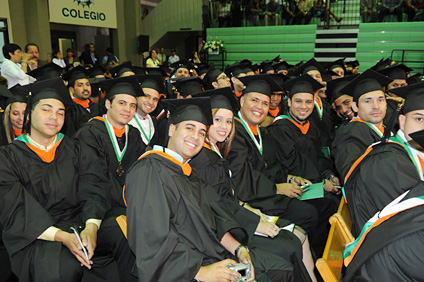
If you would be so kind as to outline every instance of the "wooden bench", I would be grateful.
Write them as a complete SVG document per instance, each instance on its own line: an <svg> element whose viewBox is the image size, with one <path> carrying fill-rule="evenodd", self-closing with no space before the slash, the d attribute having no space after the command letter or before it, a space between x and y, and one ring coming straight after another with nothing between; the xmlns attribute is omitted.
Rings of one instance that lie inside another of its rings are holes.
<svg viewBox="0 0 424 282"><path fill-rule="evenodd" d="M354 240L350 230L351 230L352 223L349 210L344 198L342 198L338 212L331 216L329 220L331 226L322 258L318 259L316 263L316 266L324 282L339 282L341 277L343 265L343 253L346 246Z"/></svg>

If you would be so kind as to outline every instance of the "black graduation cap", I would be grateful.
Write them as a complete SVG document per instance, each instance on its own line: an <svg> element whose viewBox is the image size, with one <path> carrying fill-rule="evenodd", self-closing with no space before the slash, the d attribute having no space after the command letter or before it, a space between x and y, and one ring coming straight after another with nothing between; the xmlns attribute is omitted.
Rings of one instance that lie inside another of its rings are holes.
<svg viewBox="0 0 424 282"><path fill-rule="evenodd" d="M421 83L417 83L410 85L402 87L395 88L390 90L390 92L401 97L405 99L405 102L402 110L404 114L416 110L423 110L424 108L424 82L419 82Z"/></svg>
<svg viewBox="0 0 424 282"><path fill-rule="evenodd" d="M139 74L139 75L143 75L147 74L147 72L144 67L134 66L133 67L134 71L136 75Z"/></svg>
<svg viewBox="0 0 424 282"><path fill-rule="evenodd" d="M103 76L104 78L104 73L106 72L105 68L101 65L95 65L93 68L89 69L90 75L89 75L90 77Z"/></svg>
<svg viewBox="0 0 424 282"><path fill-rule="evenodd" d="M369 69L376 71L378 71L382 70L387 67L387 63L385 59L383 58L373 66Z"/></svg>
<svg viewBox="0 0 424 282"><path fill-rule="evenodd" d="M76 80L81 79L88 79L88 78L90 75L90 71L86 70L85 68L81 66L78 66L76 67L62 75L62 79L66 81L68 81L68 86L73 87Z"/></svg>
<svg viewBox="0 0 424 282"><path fill-rule="evenodd" d="M23 95L28 95L27 106L25 112L24 120L23 124L25 125L22 130L23 133L25 129L29 130L30 126L30 122L26 123L27 120L32 121L29 117L34 104L43 99L55 99L61 101L65 106L72 106L75 104L72 100L68 88L64 84L61 78L57 77L40 81L30 84L22 86L17 87L16 90Z"/></svg>
<svg viewBox="0 0 424 282"><path fill-rule="evenodd" d="M195 68L194 64L190 62L185 59L183 59L181 60L171 64L171 68L172 67L176 70L178 70L180 68L185 68L189 70L195 69Z"/></svg>
<svg viewBox="0 0 424 282"><path fill-rule="evenodd" d="M277 63L281 61L280 55L276 56L274 59L270 60L273 62L277 62Z"/></svg>
<svg viewBox="0 0 424 282"><path fill-rule="evenodd" d="M409 72L413 70L413 69L410 68L403 64L399 64L397 65L393 65L388 67L378 72L386 76L391 79L401 79L406 80L407 78L407 72Z"/></svg>
<svg viewBox="0 0 424 282"><path fill-rule="evenodd" d="M245 64L240 62L236 62L231 65L226 67L225 72L228 76L233 77L237 77L241 74L243 74L245 73L245 69L247 65L248 64Z"/></svg>
<svg viewBox="0 0 424 282"><path fill-rule="evenodd" d="M289 80L290 79L286 76L282 74L278 74L276 73L274 74L270 74L270 75L280 87L284 87L282 86L285 81Z"/></svg>
<svg viewBox="0 0 424 282"><path fill-rule="evenodd" d="M290 75L296 76L298 75L305 74L310 71L312 70L316 70L320 72L322 74L324 74L326 70L325 69L322 65L313 58L311 59L293 71L292 71Z"/></svg>
<svg viewBox="0 0 424 282"><path fill-rule="evenodd" d="M164 78L168 77L170 76L170 72L169 68L159 67L161 68L144 68L144 69L149 75L151 74L160 75Z"/></svg>
<svg viewBox="0 0 424 282"><path fill-rule="evenodd" d="M111 69L110 70L111 75L115 78L115 77L119 77L126 72L133 72L135 75L135 71L130 61L128 61L114 67Z"/></svg>
<svg viewBox="0 0 424 282"><path fill-rule="evenodd" d="M260 65L258 64L254 64L251 66L251 70L254 72L260 68Z"/></svg>
<svg viewBox="0 0 424 282"><path fill-rule="evenodd" d="M354 74L356 75L351 75L329 81L327 83L327 87L326 91L327 97L331 102L332 103L337 99L342 96L346 94L342 92L339 91L345 86L352 80L360 74Z"/></svg>
<svg viewBox="0 0 424 282"><path fill-rule="evenodd" d="M202 97L210 97L211 109L220 108L227 109L233 112L237 111L239 108L239 104L233 92L232 91L231 87L224 87L226 88L222 88L210 90L204 92L196 93L192 95L193 98Z"/></svg>
<svg viewBox="0 0 424 282"><path fill-rule="evenodd" d="M220 70L215 69L215 67L214 63L211 63L210 66L203 79L207 84L210 88L212 86L212 82L216 81L219 75L224 72Z"/></svg>
<svg viewBox="0 0 424 282"><path fill-rule="evenodd" d="M349 67L355 68L356 67L360 65L358 60L354 60L354 61L345 62L345 64Z"/></svg>
<svg viewBox="0 0 424 282"><path fill-rule="evenodd" d="M261 64L262 72L265 73L268 71L274 70L273 66L272 63L273 65L273 60L269 60L267 61L263 61Z"/></svg>
<svg viewBox="0 0 424 282"><path fill-rule="evenodd" d="M332 70L328 70L323 74L322 75L322 80L326 82L331 81L333 79L332 76L336 76L338 77L339 75L333 71Z"/></svg>
<svg viewBox="0 0 424 282"><path fill-rule="evenodd" d="M354 102L358 102L359 98L364 94L374 91L380 90L384 92L383 87L392 82L392 80L377 72L373 70L369 69L363 73L355 78L351 81L344 87L340 91L344 93L353 97Z"/></svg>
<svg viewBox="0 0 424 282"><path fill-rule="evenodd" d="M273 78L268 74L262 74L260 75L256 75L241 77L239 78L242 83L246 86L244 90L243 91L243 95L253 92L258 92L258 93L266 95L270 97L273 93L274 92L279 92L283 91L283 90Z"/></svg>
<svg viewBox="0 0 424 282"><path fill-rule="evenodd" d="M159 94L165 94L166 90L163 80L163 76L155 74L150 75L136 75L137 80L139 81L141 89L142 88L151 88L159 92Z"/></svg>
<svg viewBox="0 0 424 282"><path fill-rule="evenodd" d="M417 74L410 76L412 77L407 78L407 81L408 85L418 83L422 81L421 79L422 73L415 73Z"/></svg>
<svg viewBox="0 0 424 282"><path fill-rule="evenodd" d="M206 74L210 66L206 64L198 64L196 70L196 71L198 75L198 76L202 76L202 75Z"/></svg>
<svg viewBox="0 0 424 282"><path fill-rule="evenodd" d="M418 131L411 133L408 134L415 142L423 148L424 148L424 130L419 130L421 131Z"/></svg>
<svg viewBox="0 0 424 282"><path fill-rule="evenodd" d="M140 96L144 96L144 94L136 77L137 76L126 76L128 77L123 77L106 80L100 82L100 87L105 90L106 90L106 94L105 99L109 99L113 96L119 94L125 94L130 95L136 98Z"/></svg>
<svg viewBox="0 0 424 282"><path fill-rule="evenodd" d="M163 101L171 113L170 118L170 123L175 125L181 122L191 120L199 122L207 126L213 123L211 105L209 97L198 97L200 98L180 99L169 99Z"/></svg>
<svg viewBox="0 0 424 282"><path fill-rule="evenodd" d="M346 71L344 60L347 58L342 58L344 59L339 59L335 61L330 63L326 66L327 70L334 70L332 69L337 68L339 67L343 69L345 73Z"/></svg>
<svg viewBox="0 0 424 282"><path fill-rule="evenodd" d="M100 82L106 80L106 78L104 77L102 78L89 78L89 80L91 87L91 97L97 97L101 95L101 91Z"/></svg>
<svg viewBox="0 0 424 282"><path fill-rule="evenodd" d="M281 62L280 62L273 65L275 71L277 72L281 70L289 70L289 69L294 67L294 65L289 64L285 61Z"/></svg>
<svg viewBox="0 0 424 282"><path fill-rule="evenodd" d="M28 105L31 104L29 107L31 109L33 104L38 101L42 99L47 99L51 98L59 100L66 106L69 105L75 105L71 98L69 91L64 84L62 78L56 77L58 78L52 78L22 86L17 86L16 91L22 95L28 96Z"/></svg>
<svg viewBox="0 0 424 282"><path fill-rule="evenodd" d="M45 80L47 79L60 77L64 69L56 64L51 62L50 62L31 71L27 73L29 75L35 78L39 81Z"/></svg>
<svg viewBox="0 0 424 282"><path fill-rule="evenodd" d="M284 88L288 91L288 95L291 99L295 94L300 93L309 93L313 95L314 95L315 91L324 87L323 85L318 82L308 74L304 74L300 76L292 79L288 81L283 84Z"/></svg>
<svg viewBox="0 0 424 282"><path fill-rule="evenodd" d="M188 77L186 78L181 78L175 81L174 85L175 87L182 96L185 97L192 94L202 92L203 90L202 86L206 83L201 79L197 77Z"/></svg>
<svg viewBox="0 0 424 282"><path fill-rule="evenodd" d="M0 86L0 106L4 108L4 109L10 104L16 102L20 102L25 103L28 101L27 100L26 96L22 95L18 92L16 91L12 91L12 88L10 89L6 89L8 88L4 86ZM17 86L12 87L14 88Z"/></svg>

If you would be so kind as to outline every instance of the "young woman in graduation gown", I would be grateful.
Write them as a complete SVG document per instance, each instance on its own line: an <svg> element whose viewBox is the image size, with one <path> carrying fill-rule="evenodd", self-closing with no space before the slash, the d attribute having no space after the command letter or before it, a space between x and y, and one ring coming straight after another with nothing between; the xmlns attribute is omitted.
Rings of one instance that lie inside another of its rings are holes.
<svg viewBox="0 0 424 282"><path fill-rule="evenodd" d="M231 174L228 162L225 158L231 147L231 142L235 135L233 109L229 101L234 100L232 104L237 108L237 102L233 97L231 90L226 97L218 94L226 93L220 89L201 93L199 96L211 96L212 111L214 124L209 127L208 132L208 136L200 153L193 158L189 163L197 171L204 182L210 184L205 187L214 189L217 194L221 197L223 201L232 211L239 223L248 231L249 237L249 247L258 249L275 254L293 263L298 276L297 279L305 281L316 281L313 272L313 262L307 237L299 230L294 231L296 234L282 230L279 228L289 225L289 221L280 218L276 223L268 222L266 215L246 204L242 203L243 207L239 204L231 178ZM261 233L266 236L255 235L255 232ZM223 151L223 156L221 153L221 148ZM303 247L303 255L301 250Z"/></svg>

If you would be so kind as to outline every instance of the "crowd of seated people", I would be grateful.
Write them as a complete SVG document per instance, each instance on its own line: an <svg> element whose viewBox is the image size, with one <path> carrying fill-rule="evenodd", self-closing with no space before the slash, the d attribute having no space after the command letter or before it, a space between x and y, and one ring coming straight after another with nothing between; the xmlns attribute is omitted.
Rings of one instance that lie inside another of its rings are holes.
<svg viewBox="0 0 424 282"><path fill-rule="evenodd" d="M217 27L226 27L284 25L293 25L310 24L313 17L323 22L329 22L332 18L339 24L343 19L342 14L344 10L339 10L335 11L330 7L336 1L330 1L329 5L323 0L240 0L236 1L224 0L210 1L211 13ZM419 21L424 20L424 2L421 0L361 0L357 8L361 16L361 21L365 23L370 22L396 21L400 22L405 21ZM347 13L356 12L349 7ZM393 18L386 17L393 14ZM407 16L403 20L403 14Z"/></svg>
<svg viewBox="0 0 424 282"><path fill-rule="evenodd" d="M330 227L328 221L342 199L348 201L353 223L351 232L357 239L346 251L346 281L390 281L416 281L421 279L424 223L424 193L422 187L424 164L424 84L412 68L385 58L369 69L359 72L359 62L340 59L324 65L312 58L304 63L288 62L278 57L254 65L248 58L218 70L214 64L202 65L182 59L167 67L138 67L127 61L110 69L110 78L97 66L77 66L68 71L52 63L27 72L28 58L17 44L6 44L2 50L7 63L2 72L0 91L0 203L0 280L8 281L235 281L245 275L245 281L319 281L315 267L315 260L322 256Z"/></svg>

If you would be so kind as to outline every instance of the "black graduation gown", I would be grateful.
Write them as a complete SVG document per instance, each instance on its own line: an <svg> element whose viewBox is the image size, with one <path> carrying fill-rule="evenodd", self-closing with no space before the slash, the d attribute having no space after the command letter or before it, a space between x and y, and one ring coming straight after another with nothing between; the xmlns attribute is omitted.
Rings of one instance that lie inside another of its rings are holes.
<svg viewBox="0 0 424 282"><path fill-rule="evenodd" d="M267 130L275 139L277 143L277 146L274 151L279 162L288 169L288 174L299 176L309 180L314 183L321 182L324 177L334 171L332 161L324 156L322 149L320 135L316 127L311 124L310 123L308 131L304 134L291 120L284 118L276 121L268 126Z"/></svg>
<svg viewBox="0 0 424 282"><path fill-rule="evenodd" d="M156 124L155 131L156 129L155 135L157 135L155 138L155 143L150 142L154 145L167 146L168 134L168 111L167 109L163 109L163 113L162 111L156 118Z"/></svg>
<svg viewBox="0 0 424 282"><path fill-rule="evenodd" d="M63 126L61 132L68 136L73 136L76 131L80 128L92 118L101 114L100 112L100 108L98 104L90 100L89 107L91 112L89 112L82 106L76 103L74 105L66 106L65 117L65 121Z"/></svg>
<svg viewBox="0 0 424 282"><path fill-rule="evenodd" d="M370 230L353 259L348 266L342 282L357 281L386 281L390 282L409 281L423 281L423 271L424 259L423 255L424 249L424 206L421 205L396 214L379 225ZM423 187L421 183L409 193L406 198L413 196L423 196Z"/></svg>
<svg viewBox="0 0 424 282"><path fill-rule="evenodd" d="M420 182L420 178L414 165L404 148L400 145L396 143L385 143L387 144L374 146L372 151L361 161L350 176L344 188L352 219L352 233L354 237L358 236L361 231L363 226L376 212L381 210L394 199Z"/></svg>
<svg viewBox="0 0 424 282"><path fill-rule="evenodd" d="M386 113L386 114L383 120L383 124L386 126L389 126L390 120L391 119L394 112L396 111L398 104L397 102L391 99L386 99L387 106ZM394 121L394 123L393 127L391 131L394 133L396 133L399 129L399 122L397 117Z"/></svg>
<svg viewBox="0 0 424 282"><path fill-rule="evenodd" d="M285 259L300 267L300 271L303 271L301 280L305 281L309 281L309 276L302 262L302 247L298 238L290 232L282 231L275 238L256 236L254 234L260 219L258 215L240 206L236 197L232 195L233 185L229 172L228 160L221 158L217 153L205 147L189 162L191 167L196 170L203 181L209 185L203 187L206 189L212 188L222 199L222 200L228 207L237 220L247 232L249 236L249 249L257 248L284 258ZM281 227L285 226L290 223L286 220L280 219L276 224Z"/></svg>
<svg viewBox="0 0 424 282"><path fill-rule="evenodd" d="M247 243L248 238L245 230L241 228L232 215L230 210L223 205L220 197L211 189L202 189L204 184L197 174L195 170L185 172L179 162L168 159L169 155L151 151L135 163L128 173L125 192L127 203L128 242L136 256L139 281L192 281L201 266L205 266L222 260L226 258L235 258L220 244L220 240L226 232L231 232L235 239L242 243ZM252 257L256 272L260 278L260 269L266 269L261 263L261 259L256 260ZM268 254L269 258L279 265L278 257ZM149 184L140 187L144 182ZM277 269L282 269L280 264Z"/></svg>
<svg viewBox="0 0 424 282"><path fill-rule="evenodd" d="M228 155L229 167L232 172L232 177L239 200L249 203L252 207L257 208L266 214L278 216L292 221L304 228L308 233L313 231L316 227L318 219L316 210L311 206L296 199L290 198L284 195L280 195L276 194L276 183L283 183L287 181L287 174L281 167L273 168L272 174L266 172L267 164L243 126L239 121L235 121L235 136ZM264 141L267 139L266 134L262 136ZM296 209L296 215L292 214Z"/></svg>
<svg viewBox="0 0 424 282"><path fill-rule="evenodd" d="M332 107L325 100L321 99L323 110L322 118L320 118L318 111L315 106L311 115L309 118L309 120L313 126L317 128L321 135L321 139L322 147L326 147L330 148L334 138L335 134L334 123L332 119L332 113L331 115Z"/></svg>
<svg viewBox="0 0 424 282"><path fill-rule="evenodd" d="M37 275L33 281L59 281L59 260L62 244L57 242L51 242L37 239L48 227L54 226L69 232L69 226L84 226L86 220L91 218L102 219L109 208L108 191L109 184L105 176L101 172L98 160L85 144L73 140L65 136L56 149L53 161L49 163L45 162L22 141L16 140L9 145L0 150L0 158L2 162L0 166L0 220L3 227L3 239L11 260L12 269L21 281L30 281L30 274L33 268L38 270Z"/></svg>
<svg viewBox="0 0 424 282"><path fill-rule="evenodd" d="M349 170L354 163L366 150L371 144L381 140L380 136L371 128L366 123L352 120L347 124L342 126L337 130L336 135L332 144L332 155L335 160L335 166L341 178L340 179L341 183L344 183L344 180Z"/></svg>
<svg viewBox="0 0 424 282"><path fill-rule="evenodd" d="M145 151L146 146L143 142L137 129L129 125L129 132L125 132L121 139L125 142L125 134L128 134L128 144L126 152L121 162L121 165L124 170L122 177L117 175L118 161L115 152L104 121L97 119L93 119L84 125L79 131L75 133L75 139L83 141L94 151L98 158L103 172L108 178L111 184L111 192L112 206L117 207L126 207L122 197L122 189L125 182L126 173L131 166Z"/></svg>

